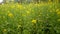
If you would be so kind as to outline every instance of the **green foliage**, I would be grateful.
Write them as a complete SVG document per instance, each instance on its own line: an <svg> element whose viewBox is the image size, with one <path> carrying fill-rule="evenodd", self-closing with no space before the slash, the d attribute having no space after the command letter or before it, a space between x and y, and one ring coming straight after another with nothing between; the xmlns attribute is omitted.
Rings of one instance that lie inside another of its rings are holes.
<svg viewBox="0 0 60 34"><path fill-rule="evenodd" d="M26 4L28 5L24 4L20 5L22 4L3 4L5 5L0 5L0 34L60 34L60 4Z"/></svg>

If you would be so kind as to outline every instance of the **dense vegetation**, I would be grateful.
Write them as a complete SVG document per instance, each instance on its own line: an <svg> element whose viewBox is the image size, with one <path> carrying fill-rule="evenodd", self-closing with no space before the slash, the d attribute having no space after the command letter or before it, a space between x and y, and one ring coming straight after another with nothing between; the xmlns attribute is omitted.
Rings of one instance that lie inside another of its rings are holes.
<svg viewBox="0 0 60 34"><path fill-rule="evenodd" d="M21 4L15 3L17 4L6 4L0 5L0 34L60 34L60 4L58 3L59 4L51 3L46 3L32 4L34 3L26 4Z"/></svg>

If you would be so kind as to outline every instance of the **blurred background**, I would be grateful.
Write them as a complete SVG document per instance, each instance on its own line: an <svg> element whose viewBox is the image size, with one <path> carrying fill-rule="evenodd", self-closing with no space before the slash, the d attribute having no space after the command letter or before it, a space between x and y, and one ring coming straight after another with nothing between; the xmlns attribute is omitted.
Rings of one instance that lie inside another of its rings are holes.
<svg viewBox="0 0 60 34"><path fill-rule="evenodd" d="M60 0L0 0L0 34L60 34Z"/></svg>
<svg viewBox="0 0 60 34"><path fill-rule="evenodd" d="M45 3L49 2L60 3L60 0L0 0L0 3L38 3L47 2Z"/></svg>

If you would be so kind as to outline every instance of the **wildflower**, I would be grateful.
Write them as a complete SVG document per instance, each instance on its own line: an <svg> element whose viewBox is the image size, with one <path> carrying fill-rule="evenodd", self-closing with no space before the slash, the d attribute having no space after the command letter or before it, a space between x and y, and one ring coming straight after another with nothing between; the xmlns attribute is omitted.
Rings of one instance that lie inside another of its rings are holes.
<svg viewBox="0 0 60 34"><path fill-rule="evenodd" d="M60 11L58 10L60 9L56 9L56 12Z"/></svg>
<svg viewBox="0 0 60 34"><path fill-rule="evenodd" d="M36 20L32 20L32 23L36 23Z"/></svg>
<svg viewBox="0 0 60 34"><path fill-rule="evenodd" d="M56 13L59 15L60 13L60 11Z"/></svg>
<svg viewBox="0 0 60 34"><path fill-rule="evenodd" d="M27 11L27 15L28 14L31 12Z"/></svg>
<svg viewBox="0 0 60 34"><path fill-rule="evenodd" d="M9 17L13 17L13 14L11 13L8 14Z"/></svg>
<svg viewBox="0 0 60 34"><path fill-rule="evenodd" d="M16 6L12 5L11 8L14 8Z"/></svg>
<svg viewBox="0 0 60 34"><path fill-rule="evenodd" d="M23 6L18 4L17 7L21 9L25 8Z"/></svg>

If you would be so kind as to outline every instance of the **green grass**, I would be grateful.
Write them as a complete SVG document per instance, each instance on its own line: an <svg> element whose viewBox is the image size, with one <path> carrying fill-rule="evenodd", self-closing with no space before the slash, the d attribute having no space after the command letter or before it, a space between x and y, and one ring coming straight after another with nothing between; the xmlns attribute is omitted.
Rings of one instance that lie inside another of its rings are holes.
<svg viewBox="0 0 60 34"><path fill-rule="evenodd" d="M0 34L35 34L33 33L38 34L60 34L60 13L57 12L60 12L60 4L42 4L44 5L40 4L30 4L26 5L12 4L3 4L5 5L0 5ZM35 20L36 20L36 24L35 22L34 24L35 21L33 22L31 21Z"/></svg>

